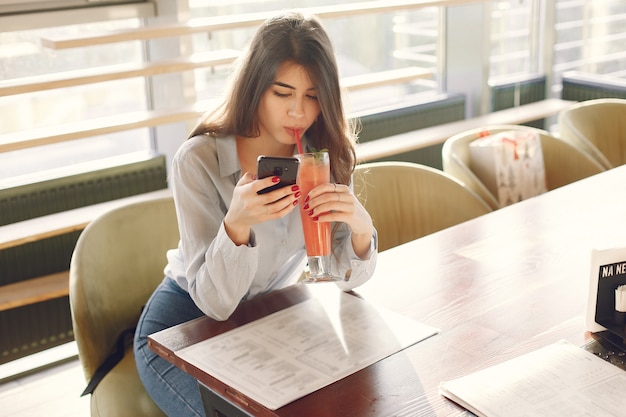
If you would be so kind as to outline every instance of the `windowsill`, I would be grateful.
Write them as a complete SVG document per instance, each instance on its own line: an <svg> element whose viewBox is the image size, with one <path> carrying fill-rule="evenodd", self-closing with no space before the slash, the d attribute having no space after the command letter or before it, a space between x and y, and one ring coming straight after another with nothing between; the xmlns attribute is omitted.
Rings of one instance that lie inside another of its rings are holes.
<svg viewBox="0 0 626 417"><path fill-rule="evenodd" d="M117 166L130 164L145 161L154 157L154 153L150 151L140 151L76 164L68 165L63 167L36 172L28 174L7 178L0 180L0 190L10 188L71 176L110 168Z"/></svg>
<svg viewBox="0 0 626 417"><path fill-rule="evenodd" d="M64 362L78 358L78 349L75 341L50 348L34 354L0 365L0 384L8 381L58 364Z"/></svg>

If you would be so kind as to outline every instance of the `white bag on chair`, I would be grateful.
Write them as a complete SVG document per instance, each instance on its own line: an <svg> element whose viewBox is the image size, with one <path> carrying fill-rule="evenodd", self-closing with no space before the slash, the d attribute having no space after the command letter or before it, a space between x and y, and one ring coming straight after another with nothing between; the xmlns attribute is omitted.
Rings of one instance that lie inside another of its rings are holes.
<svg viewBox="0 0 626 417"><path fill-rule="evenodd" d="M540 194L547 191L545 176L545 169L540 137L537 133L524 131L506 131L492 135L488 134L470 143L470 167L476 175L494 195L501 206L506 206Z"/></svg>

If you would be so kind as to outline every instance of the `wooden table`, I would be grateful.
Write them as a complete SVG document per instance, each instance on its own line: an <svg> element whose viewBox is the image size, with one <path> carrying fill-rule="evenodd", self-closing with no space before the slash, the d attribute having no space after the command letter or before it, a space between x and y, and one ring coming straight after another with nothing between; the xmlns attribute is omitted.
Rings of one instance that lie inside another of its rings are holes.
<svg viewBox="0 0 626 417"><path fill-rule="evenodd" d="M464 410L438 393L439 383L514 357L561 339L580 345L593 339L584 326L591 248L611 244L626 245L626 165L563 187L381 253L375 277L354 292L370 302L384 306L441 330L440 334L412 346L336 383L272 412L238 395L215 379L181 361L172 352L308 298L311 289L305 285L295 286L243 304L229 320L220 323L204 317L164 331L150 338L150 347L198 379L202 385L235 403L252 415L275 416L453 416L468 415Z"/></svg>

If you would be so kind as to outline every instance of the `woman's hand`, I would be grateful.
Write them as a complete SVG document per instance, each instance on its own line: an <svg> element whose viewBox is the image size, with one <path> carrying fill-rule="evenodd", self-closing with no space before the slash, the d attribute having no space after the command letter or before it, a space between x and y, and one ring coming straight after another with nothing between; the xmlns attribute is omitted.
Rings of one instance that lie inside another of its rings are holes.
<svg viewBox="0 0 626 417"><path fill-rule="evenodd" d="M251 173L245 173L235 186L230 206L224 220L225 229L232 241L237 245L248 244L250 237L250 230L253 225L266 221L283 217L292 211L297 204L300 193L297 185L283 187L264 194L258 194L259 191L272 185L279 181L279 177L269 177L258 180Z"/></svg>
<svg viewBox="0 0 626 417"><path fill-rule="evenodd" d="M369 257L370 244L373 233L373 223L370 215L352 192L348 186L341 184L328 183L317 186L311 191L305 201L304 210L308 210L307 214L317 221L324 222L335 222L340 221L348 224L352 232L352 244L356 254L363 260Z"/></svg>

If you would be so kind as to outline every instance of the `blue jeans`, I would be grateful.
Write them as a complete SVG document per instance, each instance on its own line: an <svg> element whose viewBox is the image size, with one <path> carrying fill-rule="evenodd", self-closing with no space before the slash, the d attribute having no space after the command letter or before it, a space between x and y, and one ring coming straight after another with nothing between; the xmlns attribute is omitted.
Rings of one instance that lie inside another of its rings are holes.
<svg viewBox="0 0 626 417"><path fill-rule="evenodd" d="M188 293L182 289L171 279L165 278L152 295L144 308L138 323L134 341L134 349L135 359L139 375L148 393L157 405L169 416L185 417L190 416L198 417L205 416L197 382L194 378L159 356L150 349L147 344L147 336L156 332L193 319L203 315L202 311L198 309Z"/></svg>

